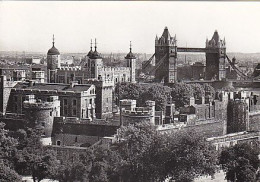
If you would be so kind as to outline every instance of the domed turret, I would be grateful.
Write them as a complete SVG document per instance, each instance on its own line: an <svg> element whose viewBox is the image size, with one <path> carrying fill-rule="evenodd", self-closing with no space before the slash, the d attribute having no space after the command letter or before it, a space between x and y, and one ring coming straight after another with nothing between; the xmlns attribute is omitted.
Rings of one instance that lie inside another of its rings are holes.
<svg viewBox="0 0 260 182"><path fill-rule="evenodd" d="M130 69L130 82L135 83L135 76L136 62L136 58L134 54L132 52L132 47L131 47L132 45L130 40L130 51L126 56L125 58L127 62L127 67L131 68Z"/></svg>
<svg viewBox="0 0 260 182"><path fill-rule="evenodd" d="M97 48L96 43L97 45L96 40L95 38L95 50L90 56L91 59L100 59L101 57L99 53L97 52Z"/></svg>
<svg viewBox="0 0 260 182"><path fill-rule="evenodd" d="M132 52L132 47L131 46L132 46L130 41L130 50L130 51L125 58L126 59L136 59L136 58Z"/></svg>
<svg viewBox="0 0 260 182"><path fill-rule="evenodd" d="M53 46L50 50L49 48L47 55L60 55L60 53L58 49L54 46L55 42L54 41L54 34L53 36L53 40L52 44L53 42Z"/></svg>
<svg viewBox="0 0 260 182"><path fill-rule="evenodd" d="M55 44L54 39L54 34L53 36L53 46L52 48L48 50L47 57L47 82L50 83L55 83L56 81L56 77L57 75L56 76L57 68L58 70L61 66L60 53L56 47L55 49L54 42Z"/></svg>

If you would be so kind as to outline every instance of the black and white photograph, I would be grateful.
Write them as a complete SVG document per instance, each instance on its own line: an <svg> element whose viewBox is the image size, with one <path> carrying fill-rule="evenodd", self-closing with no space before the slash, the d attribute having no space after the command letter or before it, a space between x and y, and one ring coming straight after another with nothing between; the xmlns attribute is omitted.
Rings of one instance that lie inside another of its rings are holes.
<svg viewBox="0 0 260 182"><path fill-rule="evenodd" d="M260 182L260 1L17 1L9 1L1 0L0 5L0 182Z"/></svg>

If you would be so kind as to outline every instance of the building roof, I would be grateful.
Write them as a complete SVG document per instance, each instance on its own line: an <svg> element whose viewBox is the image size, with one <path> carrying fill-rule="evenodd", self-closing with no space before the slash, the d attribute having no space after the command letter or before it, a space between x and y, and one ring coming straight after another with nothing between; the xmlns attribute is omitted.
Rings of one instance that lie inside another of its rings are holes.
<svg viewBox="0 0 260 182"><path fill-rule="evenodd" d="M208 42L212 45L217 45L217 44L220 40L219 35L217 30L216 29L212 37L212 39Z"/></svg>
<svg viewBox="0 0 260 182"><path fill-rule="evenodd" d="M58 91L68 91L79 92L86 91L93 85L89 84L75 84L72 88L72 86L68 84L54 83L35 83L31 85L30 86L28 82L20 82L19 84L18 82L14 88L19 89L24 89L37 90L41 90Z"/></svg>
<svg viewBox="0 0 260 182"><path fill-rule="evenodd" d="M53 45L54 46L50 49L48 51L47 55L60 55L60 53L58 49Z"/></svg>
<svg viewBox="0 0 260 182"><path fill-rule="evenodd" d="M60 53L58 49L54 46L55 42L54 41L54 34L53 36L53 43L52 41L53 45L52 48L48 50L47 55L60 55Z"/></svg>
<svg viewBox="0 0 260 182"><path fill-rule="evenodd" d="M95 50L89 57L92 59L97 59L101 58L100 54L97 52L96 47Z"/></svg>
<svg viewBox="0 0 260 182"><path fill-rule="evenodd" d="M53 126L52 136L54 136L56 134L69 134L76 135L95 136L103 137L106 136L110 136L114 135L119 127L120 126L110 125L105 125L82 123L74 123L60 122L56 122L58 121L56 120L60 118L56 118L55 117L56 121L54 121Z"/></svg>
<svg viewBox="0 0 260 182"><path fill-rule="evenodd" d="M90 56L89 56L91 59L100 59L101 57L100 54L97 52L97 43L95 38L95 49L93 53L90 53ZM92 51L92 45L91 45L91 51ZM92 43L91 43L92 44Z"/></svg>
<svg viewBox="0 0 260 182"><path fill-rule="evenodd" d="M132 53L132 45L130 40L130 51L125 58L126 59L136 59L135 55Z"/></svg>
<svg viewBox="0 0 260 182"><path fill-rule="evenodd" d="M170 40L171 38L171 36L168 30L167 26L166 26L162 35L163 38L164 36L165 40Z"/></svg>

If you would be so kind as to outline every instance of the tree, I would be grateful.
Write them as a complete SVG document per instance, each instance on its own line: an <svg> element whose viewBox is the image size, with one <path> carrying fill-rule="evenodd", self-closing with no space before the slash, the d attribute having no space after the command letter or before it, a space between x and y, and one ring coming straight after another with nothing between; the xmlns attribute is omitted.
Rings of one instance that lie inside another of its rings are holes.
<svg viewBox="0 0 260 182"><path fill-rule="evenodd" d="M16 148L18 143L18 141L17 140L13 138L8 135L8 131L4 129L5 124L1 122L0 123L0 155L0 159L4 164L13 165L13 157L14 157L17 150Z"/></svg>
<svg viewBox="0 0 260 182"><path fill-rule="evenodd" d="M195 132L189 131L177 131L170 133L166 133L164 134L157 131L147 123L142 123L135 126L132 125L121 127L119 131L119 135L120 141L117 145L116 149L121 156L123 163L120 174L125 181L145 181L164 181L169 178L178 182L192 181L197 177L203 175L212 175L215 173L217 161L217 154L214 148L207 143L205 139Z"/></svg>
<svg viewBox="0 0 260 182"><path fill-rule="evenodd" d="M135 126L131 125L121 127L119 131L119 137L121 141L115 148L121 157L122 159L122 166L119 173L124 181L130 181L128 182L134 181L138 182L145 181L150 181L157 178L157 170L159 170L160 165L155 165L156 158L151 158L151 154L156 151L151 152L154 147L156 134L156 130L148 123L142 123ZM159 146L156 147L159 149Z"/></svg>
<svg viewBox="0 0 260 182"><path fill-rule="evenodd" d="M21 148L17 153L15 159L15 167L16 171L20 174L32 175L34 181L39 181L52 175L52 173L57 164L56 154L51 150L43 147L40 140L42 131L37 129L29 129L26 131L26 135L22 140L20 148Z"/></svg>
<svg viewBox="0 0 260 182"><path fill-rule="evenodd" d="M207 83L203 84L203 85L205 93L205 96L211 96L214 100L215 96L215 90L212 86Z"/></svg>
<svg viewBox="0 0 260 182"><path fill-rule="evenodd" d="M145 106L145 102L148 100L152 100L155 101L156 105L156 110L164 110L165 103L167 99L167 98L170 94L171 90L169 87L158 84L149 84L129 83L118 83L116 86L115 93L116 97L120 99L132 99L137 101L137 105L140 106Z"/></svg>
<svg viewBox="0 0 260 182"><path fill-rule="evenodd" d="M21 181L21 177L13 170L14 164L14 163L13 159L17 151L16 146L17 148L17 140L9 136L9 135L8 131L4 129L5 124L1 122L0 123L0 166L0 177L1 181L6 182L12 181L16 182Z"/></svg>
<svg viewBox="0 0 260 182"><path fill-rule="evenodd" d="M82 155L80 152L74 152L72 156L69 155L69 153L63 155L60 164L57 165L56 170L51 177L51 179L57 180L61 182L65 182L78 181L86 182L89 181L88 178L91 167L91 163L92 153L89 149L86 149Z"/></svg>
<svg viewBox="0 0 260 182"><path fill-rule="evenodd" d="M256 172L259 167L260 163L258 156L259 155L259 151L260 150L255 147L253 147L246 143L241 143L243 144L238 144L232 147L224 149L221 153L220 157L219 162L221 166L226 173L226 179L229 180L237 182L253 182L255 179Z"/></svg>
<svg viewBox="0 0 260 182"><path fill-rule="evenodd" d="M205 97L205 91L203 86L197 83L195 84L191 84L191 86L193 90L193 95L195 99L202 99L200 98Z"/></svg>
<svg viewBox="0 0 260 182"><path fill-rule="evenodd" d="M0 162L0 176L1 182L19 182L23 179L20 178L22 177L20 176L12 169L4 164L5 163Z"/></svg>
<svg viewBox="0 0 260 182"><path fill-rule="evenodd" d="M171 91L170 87L161 85L159 84L152 84L150 85L145 85L150 87L147 88L149 89L145 89L143 90L147 90L141 94L142 102L143 103L139 103L139 104L144 106L145 102L145 101L150 100L155 101L156 106L156 110L164 111L165 107L165 102L166 104L167 99L170 95Z"/></svg>
<svg viewBox="0 0 260 182"><path fill-rule="evenodd" d="M164 155L168 157L166 164L166 169L168 176L177 182L191 182L196 178L200 176L207 175L213 176L216 170L217 158L217 154L214 148L209 144L206 141L202 136L194 131L188 131L182 130L177 132L176 132L169 135L167 140L169 141L167 148L168 149Z"/></svg>
<svg viewBox="0 0 260 182"><path fill-rule="evenodd" d="M178 108L183 107L185 105L189 104L190 98L194 96L194 92L191 85L183 83L177 83L173 85L172 89L171 94L173 101L175 101L175 106Z"/></svg>

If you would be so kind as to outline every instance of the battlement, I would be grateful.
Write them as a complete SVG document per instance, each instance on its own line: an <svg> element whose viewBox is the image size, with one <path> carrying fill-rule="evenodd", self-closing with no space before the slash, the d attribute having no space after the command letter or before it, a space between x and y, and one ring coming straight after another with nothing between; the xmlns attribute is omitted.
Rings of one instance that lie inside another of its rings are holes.
<svg viewBox="0 0 260 182"><path fill-rule="evenodd" d="M114 67L100 67L99 69L100 71L109 72L114 72Z"/></svg>
<svg viewBox="0 0 260 182"><path fill-rule="evenodd" d="M29 109L46 110L51 109L57 107L59 107L60 103L59 98L58 100L58 96L51 96L49 97L47 102L45 101L40 100L42 99L35 99L35 96L33 95L28 95L27 94L26 99L23 104L24 106L24 108Z"/></svg>
<svg viewBox="0 0 260 182"><path fill-rule="evenodd" d="M136 100L126 99L122 99L124 100L120 100L120 106L122 107L127 106L131 106L136 107Z"/></svg>
<svg viewBox="0 0 260 182"><path fill-rule="evenodd" d="M116 67L114 68L115 72L118 71L130 71L130 68L128 67Z"/></svg>
<svg viewBox="0 0 260 182"><path fill-rule="evenodd" d="M133 116L149 116L153 115L153 113L149 108L145 107L136 107L131 110L124 110L123 108L122 113L124 116L126 115L130 117Z"/></svg>
<svg viewBox="0 0 260 182"><path fill-rule="evenodd" d="M60 67L60 70L63 71L78 71L82 70L82 67L80 66L68 67L70 66L64 66Z"/></svg>
<svg viewBox="0 0 260 182"><path fill-rule="evenodd" d="M7 81L6 76L5 75L1 75L0 78L0 88L4 88L7 87L8 88L13 87L19 82L17 81Z"/></svg>
<svg viewBox="0 0 260 182"><path fill-rule="evenodd" d="M84 83L96 85L94 86L98 87L113 86L114 86L114 81L109 79L104 79L100 80L96 79L86 79L85 78Z"/></svg>

